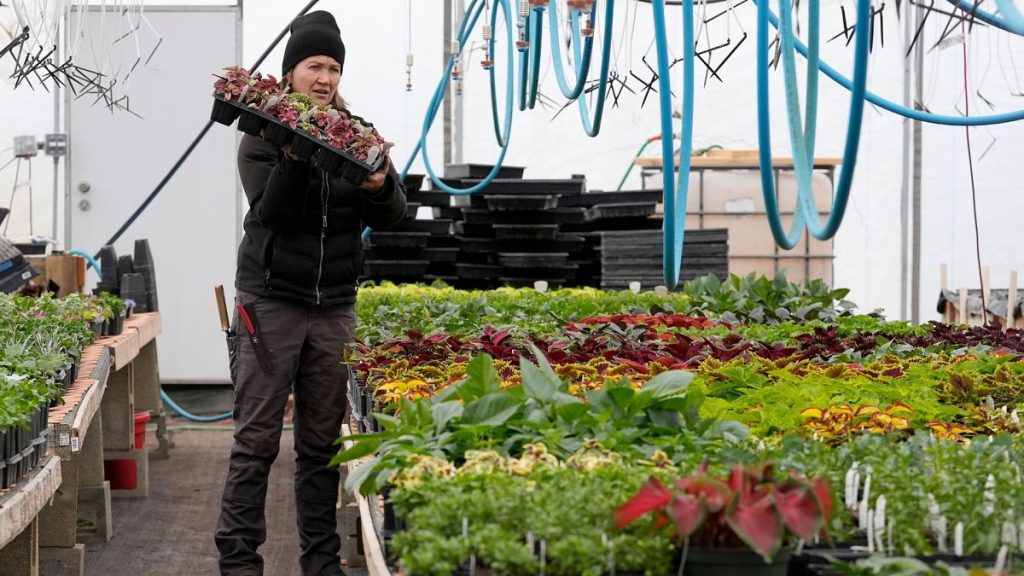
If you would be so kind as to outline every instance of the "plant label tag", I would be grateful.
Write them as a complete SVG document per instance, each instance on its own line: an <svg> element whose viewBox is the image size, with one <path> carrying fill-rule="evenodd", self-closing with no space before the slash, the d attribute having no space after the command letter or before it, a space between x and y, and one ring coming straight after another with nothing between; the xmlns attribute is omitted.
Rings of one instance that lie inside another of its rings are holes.
<svg viewBox="0 0 1024 576"><path fill-rule="evenodd" d="M962 521L956 524L954 530L954 555L958 557L963 557L964 525Z"/></svg>
<svg viewBox="0 0 1024 576"><path fill-rule="evenodd" d="M80 443L79 439L76 435L75 437L71 437L70 441L72 452L75 453L79 452L80 448Z"/></svg>
<svg viewBox="0 0 1024 576"><path fill-rule="evenodd" d="M61 447L67 447L70 443L70 434L66 433L62 433L58 435L58 439L57 444Z"/></svg>

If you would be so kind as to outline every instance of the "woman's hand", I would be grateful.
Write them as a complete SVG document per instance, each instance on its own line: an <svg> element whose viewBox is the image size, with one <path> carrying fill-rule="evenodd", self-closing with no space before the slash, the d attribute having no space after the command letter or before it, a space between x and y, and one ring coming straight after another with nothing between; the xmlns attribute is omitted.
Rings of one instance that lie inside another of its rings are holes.
<svg viewBox="0 0 1024 576"><path fill-rule="evenodd" d="M391 165L390 157L385 157L385 159L377 170L367 177L360 186L361 189L371 192L378 192L383 188Z"/></svg>

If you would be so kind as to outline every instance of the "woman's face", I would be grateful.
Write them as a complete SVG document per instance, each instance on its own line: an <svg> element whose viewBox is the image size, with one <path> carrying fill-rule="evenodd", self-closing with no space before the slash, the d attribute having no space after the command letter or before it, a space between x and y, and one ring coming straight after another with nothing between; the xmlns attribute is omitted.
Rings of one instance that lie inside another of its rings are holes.
<svg viewBox="0 0 1024 576"><path fill-rule="evenodd" d="M303 60L295 66L292 72L291 84L294 91L313 97L322 104L331 104L334 100L341 77L341 66L339 62L328 56L313 56Z"/></svg>

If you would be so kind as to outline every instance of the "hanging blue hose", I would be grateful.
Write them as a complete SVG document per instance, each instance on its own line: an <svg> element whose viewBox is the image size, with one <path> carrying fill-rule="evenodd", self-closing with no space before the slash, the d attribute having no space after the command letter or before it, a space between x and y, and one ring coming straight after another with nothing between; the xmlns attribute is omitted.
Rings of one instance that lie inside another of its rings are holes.
<svg viewBox="0 0 1024 576"><path fill-rule="evenodd" d="M507 51L508 68L507 73L506 98L507 103L504 126L505 137L497 161L485 178L475 185L464 189L459 189L446 185L436 174L430 161L426 139L442 103L451 69L455 60L449 62L446 72L436 90L425 118L418 148L422 156L426 171L435 187L450 194L457 195L471 195L489 186L500 170L509 147L513 114L515 77L514 71L515 51L513 32L515 19L508 0L495 0L503 9L508 46ZM496 106L496 93L492 90L492 106ZM491 13L492 23L496 21L496 13ZM471 32L472 25L468 28Z"/></svg>
<svg viewBox="0 0 1024 576"><path fill-rule="evenodd" d="M988 12L979 8L979 4L973 4L966 0L947 0L952 4L980 21L1008 32L1020 35L1024 35L1024 30L1019 30L1012 27L1005 19Z"/></svg>
<svg viewBox="0 0 1024 576"><path fill-rule="evenodd" d="M528 51L529 57L528 62L525 53L521 59L522 81L521 93L523 97L520 104L520 111L524 111L526 108L535 109L539 91L539 84L543 38L541 31L544 18L544 7L538 7L531 10L527 23L527 29L529 33L529 47Z"/></svg>
<svg viewBox="0 0 1024 576"><path fill-rule="evenodd" d="M581 60L573 60L576 67L576 76L575 83L571 88L567 81L561 53L561 42L559 37L557 1L549 6L549 29L551 50L554 70L559 87L565 97L570 100L574 100L582 94L586 84L592 56L594 40L592 35L584 39L583 55ZM592 17L596 23L597 13L596 15L597 5L595 3ZM579 42L579 37L573 37L572 42Z"/></svg>
<svg viewBox="0 0 1024 576"><path fill-rule="evenodd" d="M801 133L794 50L794 37L791 19L790 0L780 0L781 23L779 27L782 59L784 68L790 136L798 188L797 207L800 217L796 220L805 224L812 235L824 241L834 236L843 218L850 194L859 145L867 78L871 9L870 0L859 0L857 10L857 28L855 34L855 47L854 78L844 158L832 211L826 223L820 224L812 186L814 154L814 135L813 128L816 117L818 51L820 22L820 0L810 0L808 67L807 134ZM762 181L772 182L771 157L771 140L761 143ZM759 122L768 122L767 97L759 97ZM764 15L759 5L759 31L767 31L767 23L760 21ZM771 188L763 187L763 195L775 197L774 184ZM768 60L760 60L757 65L764 69L764 77L767 77ZM785 237L785 249L791 249L794 236ZM769 219L782 219L777 210L768 212ZM759 34L757 42L767 42L766 35ZM766 163L770 165L768 172L764 172Z"/></svg>
<svg viewBox="0 0 1024 576"><path fill-rule="evenodd" d="M865 91L865 99L874 105L904 117L932 124L955 126L978 126L998 124L1024 120L1024 110L990 115L965 117L941 115L912 109L886 99L869 91ZM853 82L823 61L818 66L820 70L838 84L849 90L853 90ZM809 49L798 39L793 39L796 50L806 57ZM777 28L779 24L778 18L767 8L768 12L767 17L772 26ZM753 0L759 6L763 0Z"/></svg>
<svg viewBox="0 0 1024 576"><path fill-rule="evenodd" d="M614 31L614 0L607 0L606 7L604 34L602 45L603 50L600 68L600 74L593 118L592 120L587 98L583 97L577 98L578 108L585 132L588 136L595 137L599 134L602 123L608 89L609 71L612 54L612 38ZM574 9L571 20L573 43L574 61L580 63L583 59L580 37L581 37L579 18L581 12ZM592 18L596 20L598 13L598 0L594 0ZM667 110L663 108L662 113L671 116L671 106Z"/></svg>
<svg viewBox="0 0 1024 576"><path fill-rule="evenodd" d="M662 113L661 118L664 193L664 219L663 263L665 284L671 289L678 285L682 261L684 242L684 225L688 191L693 134L694 68L695 54L693 0L682 0L683 36L683 102L679 175L677 183L674 161L671 82L665 16L665 0L652 0L659 81L659 96Z"/></svg>

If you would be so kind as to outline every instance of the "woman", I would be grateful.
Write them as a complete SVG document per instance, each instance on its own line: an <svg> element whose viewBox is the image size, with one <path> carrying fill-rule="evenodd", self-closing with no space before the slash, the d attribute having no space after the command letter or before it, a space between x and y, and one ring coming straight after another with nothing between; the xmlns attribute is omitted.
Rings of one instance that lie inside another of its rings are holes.
<svg viewBox="0 0 1024 576"><path fill-rule="evenodd" d="M356 282L362 271L360 231L363 224L382 230L403 219L406 211L405 191L388 160L358 188L325 173L256 137L244 136L238 155L239 173L250 208L244 220L245 233L239 249L236 285L238 292L231 345L231 373L235 388L235 434L215 537L220 556L220 571L226 575L263 575L263 561L256 549L267 539L264 513L269 471L278 453L283 417L289 393L293 393L295 405L294 438L296 454L295 493L301 555L300 564L303 576L340 575L340 540L336 532L336 503L339 486L339 470L328 467L346 410L347 369L343 364L343 347L352 340L355 327ZM295 19L281 66L290 88L328 104L343 105L338 93L346 52L334 17L320 10Z"/></svg>

